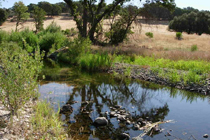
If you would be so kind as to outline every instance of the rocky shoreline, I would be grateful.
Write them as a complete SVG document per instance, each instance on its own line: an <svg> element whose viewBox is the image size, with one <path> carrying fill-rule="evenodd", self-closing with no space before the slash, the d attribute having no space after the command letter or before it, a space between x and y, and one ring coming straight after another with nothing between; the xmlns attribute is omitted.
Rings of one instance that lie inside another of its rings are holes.
<svg viewBox="0 0 210 140"><path fill-rule="evenodd" d="M201 85L195 84L196 83L187 84L187 85L182 82L173 83L168 79L159 77L157 73L153 72L150 68L145 68L141 66L137 65L133 65L124 63L115 63L113 67L111 67L108 71L108 73L118 73L116 74L124 75L129 78L142 80L152 82L157 84L164 85L172 87L193 92L197 92L202 94L205 95L210 95L210 78L206 79L205 84ZM130 69L129 74L130 75L126 75L125 74L127 70L128 67Z"/></svg>
<svg viewBox="0 0 210 140"><path fill-rule="evenodd" d="M33 106L36 104L36 101L32 101L32 100L28 102L18 111L20 115L18 119L16 116L13 116L13 121L11 124L10 113L10 112L6 110L6 109L1 102L0 104L0 139L5 140L17 140L29 139L32 133L32 128L30 123L30 119L32 116L34 112ZM36 139L35 136L34 139Z"/></svg>

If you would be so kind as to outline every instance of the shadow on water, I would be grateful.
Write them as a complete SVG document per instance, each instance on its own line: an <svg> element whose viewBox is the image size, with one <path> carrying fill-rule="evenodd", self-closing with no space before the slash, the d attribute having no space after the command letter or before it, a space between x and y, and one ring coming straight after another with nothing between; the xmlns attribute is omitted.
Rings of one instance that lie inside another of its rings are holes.
<svg viewBox="0 0 210 140"><path fill-rule="evenodd" d="M66 127L70 135L76 139L118 139L119 134L126 132L132 137L138 136L142 131L134 129L133 124L128 124L118 121L116 117L111 118L107 112L113 111L114 106L119 105L127 112L129 112L131 122L135 122L140 118L153 122L172 119L178 122L174 124L163 124L160 126L166 130L161 133L157 133L150 136L145 136L144 139L166 139L164 135L168 130L172 129L174 130L173 134L181 138L187 139L189 135L183 135L183 131L188 131L188 133L198 137L204 133L203 131L210 127L204 127L201 129L197 129L194 125L196 121L204 126L207 125L194 119L200 119L199 115L210 115L210 111L196 113L200 108L205 109L203 106L209 106L208 97L198 94L179 90L172 88L141 81L133 81L129 79L120 78L116 78L112 75L101 73L89 73L81 72L76 68L61 68L55 64L53 67L47 67L42 71L45 76L45 80L41 82L40 86L41 98L50 101L57 111L59 103L61 109L65 104L69 104L73 107L73 111L66 112L60 116L66 123ZM97 127L93 125L93 121L99 116L103 116L107 118L109 122L107 126ZM197 117L187 118L188 114L189 116L193 115ZM183 125L184 122L186 126ZM51 94L47 93L51 92Z"/></svg>

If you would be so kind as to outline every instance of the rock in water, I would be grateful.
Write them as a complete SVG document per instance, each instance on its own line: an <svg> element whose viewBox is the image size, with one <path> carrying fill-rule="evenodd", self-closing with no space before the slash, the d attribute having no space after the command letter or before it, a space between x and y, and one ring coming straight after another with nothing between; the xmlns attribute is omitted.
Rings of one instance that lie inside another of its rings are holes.
<svg viewBox="0 0 210 140"><path fill-rule="evenodd" d="M104 126L108 124L108 120L104 117L99 117L95 119L94 124L97 126Z"/></svg>
<svg viewBox="0 0 210 140"><path fill-rule="evenodd" d="M208 134L204 134L203 136L204 138L208 138Z"/></svg>
<svg viewBox="0 0 210 140"><path fill-rule="evenodd" d="M119 135L120 140L129 140L130 138L129 134L123 133Z"/></svg>
<svg viewBox="0 0 210 140"><path fill-rule="evenodd" d="M60 110L60 113L66 113L70 112L70 114L73 110L72 106L69 104L64 105Z"/></svg>
<svg viewBox="0 0 210 140"><path fill-rule="evenodd" d="M143 138L139 137L133 137L132 140L143 140Z"/></svg>

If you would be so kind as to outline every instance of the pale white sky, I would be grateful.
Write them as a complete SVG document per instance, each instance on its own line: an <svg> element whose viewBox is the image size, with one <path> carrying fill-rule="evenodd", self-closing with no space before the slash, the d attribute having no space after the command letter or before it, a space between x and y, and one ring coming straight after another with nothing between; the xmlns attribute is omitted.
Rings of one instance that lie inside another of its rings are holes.
<svg viewBox="0 0 210 140"><path fill-rule="evenodd" d="M209 10L210 12L210 0L175 0L175 2L177 6L178 7L182 8L190 6L191 7L201 10ZM20 0L23 1L25 5L29 5L30 3L34 3L36 4L41 1L47 1L51 3L63 2L63 0ZM9 8L13 6L15 2L21 1L19 0L6 0L4 1L3 1L1 7ZM137 1L139 0L132 0L132 3L140 5L141 4ZM113 0L107 0L107 2L111 2ZM2 0L0 0L1 2Z"/></svg>

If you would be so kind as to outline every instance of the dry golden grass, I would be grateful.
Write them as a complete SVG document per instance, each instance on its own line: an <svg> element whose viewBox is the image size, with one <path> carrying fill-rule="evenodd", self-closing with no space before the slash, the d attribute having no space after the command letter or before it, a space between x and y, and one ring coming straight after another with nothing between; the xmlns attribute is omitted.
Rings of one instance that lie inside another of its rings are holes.
<svg viewBox="0 0 210 140"><path fill-rule="evenodd" d="M199 59L206 60L210 61L210 35L202 34L204 35L199 36L195 34L189 35L183 32L183 40L177 40L175 37L176 32L171 32L167 30L168 26L168 22L158 22L150 24L146 24L145 22L141 20L141 24L135 25L133 26L133 30L135 33L129 36L129 41L121 44L117 47L113 48L113 46L109 47L103 47L103 50L113 52L117 50L119 54L121 53L125 54L129 54L133 53L141 55L149 56L153 56L174 59L174 60L183 59ZM49 18L44 21L44 27L46 27L53 21L54 21L64 29L76 28L76 25L73 19L64 14L57 17ZM10 22L8 21L2 25L0 28L7 31L15 30L15 22ZM24 28L28 28L34 30L35 30L33 21L29 21L24 24ZM197 45L199 51L191 52L190 49L192 45ZM147 32L151 32L154 34L154 38L149 38L144 34ZM109 20L104 20L104 30L107 30L108 26ZM96 46L92 46L93 49L98 49L102 47Z"/></svg>

